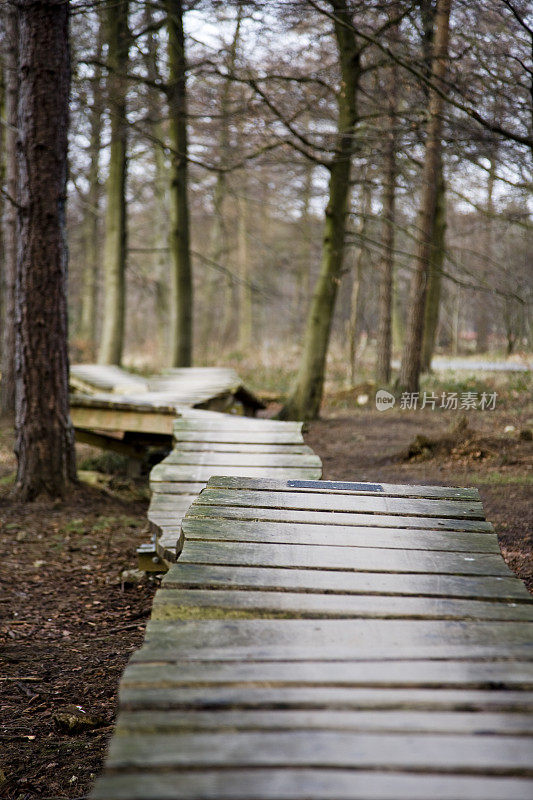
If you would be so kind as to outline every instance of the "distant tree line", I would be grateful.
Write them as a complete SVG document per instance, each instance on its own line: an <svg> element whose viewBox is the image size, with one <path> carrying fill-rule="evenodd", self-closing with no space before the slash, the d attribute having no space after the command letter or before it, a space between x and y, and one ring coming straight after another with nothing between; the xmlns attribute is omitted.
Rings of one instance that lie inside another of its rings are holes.
<svg viewBox="0 0 533 800"><path fill-rule="evenodd" d="M478 352L503 339L509 352L531 343L532 278L526 262L531 235L530 211L532 30L526 0L493 0L467 4L452 0L397 0L375 5L361 0L241 1L191 0L14 3L8 0L2 10L2 208L2 409L14 407L16 386L23 387L24 324L20 308L31 308L35 262L25 268L22 241L33 188L24 184L24 115L36 86L25 85L28 52L19 27L35 17L45 28L43 47L60 48L48 29L57 14L70 11L71 89L67 235L70 253L69 306L71 351L79 358L117 364L139 353L157 365L182 366L219 359L232 350L246 351L267 340L300 344L300 365L281 417L314 418L320 410L331 336L345 343L347 377L356 380L361 345L368 336L375 344L375 381L415 392L438 343L457 352L464 332L473 336ZM59 116L47 135L61 147L68 118ZM394 352L401 358L399 372L391 371Z"/></svg>

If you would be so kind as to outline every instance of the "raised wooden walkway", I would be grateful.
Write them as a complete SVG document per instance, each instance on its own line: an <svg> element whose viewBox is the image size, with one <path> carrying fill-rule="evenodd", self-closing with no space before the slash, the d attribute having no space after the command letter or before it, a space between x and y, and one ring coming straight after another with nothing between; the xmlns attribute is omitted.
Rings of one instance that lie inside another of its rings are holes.
<svg viewBox="0 0 533 800"><path fill-rule="evenodd" d="M174 422L174 449L162 462L151 470L150 485L153 493L148 515L154 535L158 555L168 561L175 561L182 544L181 524L183 516L211 477L217 474L236 476L312 479L320 478L322 469L320 460L304 442L302 434L302 423L265 420L191 409L180 408L180 416Z"/></svg>
<svg viewBox="0 0 533 800"><path fill-rule="evenodd" d="M156 597L144 645L133 657L121 682L120 711L106 766L91 796L96 800L229 800L234 797L249 800L530 800L533 796L533 606L529 593L503 562L492 527L486 522L476 490L446 488L223 477L211 479L182 522L186 540L179 561L170 568Z"/></svg>

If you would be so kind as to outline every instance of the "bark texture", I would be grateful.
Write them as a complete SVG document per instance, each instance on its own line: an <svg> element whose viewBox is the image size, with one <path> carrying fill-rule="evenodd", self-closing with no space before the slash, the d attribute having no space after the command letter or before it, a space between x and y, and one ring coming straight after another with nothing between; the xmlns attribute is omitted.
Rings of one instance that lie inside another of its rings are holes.
<svg viewBox="0 0 533 800"><path fill-rule="evenodd" d="M442 274L445 255L446 215L446 205L445 184L442 166L442 159L440 159L437 181L437 195L433 231L433 239L428 281L421 360L421 370L428 373L431 368L431 363L436 343L439 320Z"/></svg>
<svg viewBox="0 0 533 800"><path fill-rule="evenodd" d="M83 272L79 335L84 344L85 351L90 361L96 357L96 324L98 277L100 253L99 242L101 188L100 177L100 162L103 104L102 69L96 65L93 83L93 93L89 126L89 169L87 177L89 186L84 211L83 231L84 253L85 260ZM98 36L98 43L96 56L98 61L102 59L103 27L100 21Z"/></svg>
<svg viewBox="0 0 533 800"><path fill-rule="evenodd" d="M294 388L280 414L281 419L313 419L318 416L322 398L327 354L334 308L343 267L347 206L355 132L358 119L357 98L360 75L360 55L348 5L344 0L332 0L331 5L335 14L334 30L337 43L341 76L341 86L338 96L338 130L336 151L330 169L329 200L327 205L320 272L314 291L305 333L301 364Z"/></svg>
<svg viewBox="0 0 533 800"><path fill-rule="evenodd" d="M4 199L3 218L3 231L4 259L2 279L3 306L2 359L1 368L2 378L0 384L0 412L5 413L13 412L15 407L15 324L14 301L17 248L16 240L17 218L17 160L16 153L18 120L17 115L19 86L18 63L18 17L15 4L9 3L4 6L3 13L5 36L4 67L5 99L5 114L7 125L4 130L5 151L5 185L9 199Z"/></svg>
<svg viewBox="0 0 533 800"><path fill-rule="evenodd" d="M65 236L65 205L67 162L67 138L70 71L68 41L68 5L60 0L18 0L20 84L18 126L18 177L19 181L18 250L15 299L16 317L16 450L18 465L15 491L22 500L31 500L43 492L55 497L63 495L70 481L75 480L74 440L68 406L67 304L66 300L67 256Z"/></svg>
<svg viewBox="0 0 533 800"><path fill-rule="evenodd" d="M391 376L392 336L392 316L395 228L396 182L397 167L396 160L397 138L396 112L397 98L397 67L393 64L390 68L388 87L388 106L386 139L384 151L383 231L382 237L383 245L383 254L380 266L380 281L378 307L378 315L376 377L377 384L389 384Z"/></svg>
<svg viewBox="0 0 533 800"><path fill-rule="evenodd" d="M438 93L430 89L429 93L428 118L424 164L422 176L422 190L418 226L419 239L414 267L415 269L411 285L408 322L398 384L401 389L408 392L417 392L419 388L422 346L428 278L432 253L433 231L437 198L437 182L441 151L443 100ZM432 82L438 85L443 81L446 71L448 52L449 23L451 0L437 0L432 70Z"/></svg>
<svg viewBox="0 0 533 800"><path fill-rule="evenodd" d="M170 119L169 130L171 151L170 204L171 303L172 350L171 367L186 367L192 364L193 286L191 264L188 195L188 165L187 100L186 87L187 69L183 20L183 3L179 0L166 0L165 5L167 16L169 74L167 94Z"/></svg>
<svg viewBox="0 0 533 800"><path fill-rule="evenodd" d="M127 164L126 156L127 138L126 99L127 83L124 77L128 61L129 42L128 21L128 0L108 0L105 5L106 23L106 37L108 45L108 63L110 71L108 78L108 91L111 122L111 139L108 175L106 185L105 239L103 263L104 281L104 293L103 326L98 361L103 364L121 364L124 344L125 316L126 227L126 201L125 197Z"/></svg>

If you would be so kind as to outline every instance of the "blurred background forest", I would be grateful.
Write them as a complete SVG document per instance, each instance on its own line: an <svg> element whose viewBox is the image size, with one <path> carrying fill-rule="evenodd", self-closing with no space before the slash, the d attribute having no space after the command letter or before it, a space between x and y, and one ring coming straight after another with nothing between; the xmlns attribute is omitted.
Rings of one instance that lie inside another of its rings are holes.
<svg viewBox="0 0 533 800"><path fill-rule="evenodd" d="M418 248L428 234L421 230L431 118L438 116L438 156L431 179L435 189L427 264L422 269L425 311L420 368L428 370L432 352L514 354L530 349L533 278L530 262L531 55L532 23L523 0L456 1L452 6L444 74L435 73L436 3L431 0L320 2L315 0L250 2L116 0L73 4L71 16L72 82L68 195L69 288L71 360L111 362L154 371L162 366L247 361L296 370L311 302L327 244L326 209L331 207L335 166L347 135L345 159L351 162L342 261L328 274L334 290L330 350L348 387L370 371L384 384L391 383L414 314L413 279L420 270ZM351 108L341 108L349 69L355 84L349 87Z"/></svg>

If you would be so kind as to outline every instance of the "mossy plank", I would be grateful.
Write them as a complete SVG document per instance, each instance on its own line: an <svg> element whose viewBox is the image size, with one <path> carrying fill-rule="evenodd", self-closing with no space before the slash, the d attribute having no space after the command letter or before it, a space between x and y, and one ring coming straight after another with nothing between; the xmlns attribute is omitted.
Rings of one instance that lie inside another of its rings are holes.
<svg viewBox="0 0 533 800"><path fill-rule="evenodd" d="M467 575L512 576L511 572L499 554L474 553L467 555L460 553L433 551L419 551L371 548L350 548L325 545L296 545L253 543L240 543L236 548L232 542L205 542L186 540L180 560L185 563L238 565L261 567L266 563L271 567L314 569L332 569L330 591L335 589L335 570L370 571L396 573L404 572L429 574L433 573Z"/></svg>
<svg viewBox="0 0 533 800"><path fill-rule="evenodd" d="M376 618L494 620L521 620L533 622L533 602L516 604L508 601L490 602L444 598L390 597L368 595L312 594L281 592L270 592L166 589L155 594L152 615L152 619L174 619L201 618L223 616L227 611L259 616L278 613L300 617Z"/></svg>
<svg viewBox="0 0 533 800"><path fill-rule="evenodd" d="M479 599L507 598L511 600L530 601L531 597L523 583L510 573L507 577L494 576L400 573L384 573L375 569L369 572L336 571L333 577L330 570L312 569L290 569L267 567L251 567L185 563L181 562L172 567L163 580L163 587L215 587L246 589L280 590L323 593L331 590L333 579L335 592L383 595L417 595Z"/></svg>
<svg viewBox="0 0 533 800"><path fill-rule="evenodd" d="M201 503L196 501L189 512L191 517L204 518L204 517L248 520L257 521L300 522L324 526L339 525L348 525L436 529L434 530L479 531L493 532L493 526L483 519L447 518L386 514L337 511L314 511L308 510L268 508L249 506L222 506Z"/></svg>
<svg viewBox="0 0 533 800"><path fill-rule="evenodd" d="M238 506L295 510L308 510L311 514L322 511L349 512L367 512L393 515L426 516L477 519L483 520L485 516L481 502L474 501L431 499L423 499L396 497L392 498L380 494L370 495L358 495L339 493L330 494L322 492L313 493L236 490L227 490L212 488L208 486L197 499L197 505Z"/></svg>
<svg viewBox="0 0 533 800"><path fill-rule="evenodd" d="M336 526L325 527L311 524L280 523L219 519L199 519L186 517L183 522L183 529L187 538L193 540L216 540L238 542L256 542L288 544L353 546L426 550L444 550L472 552L487 552L500 553L496 535L488 532L445 532L428 529L420 529Z"/></svg>

